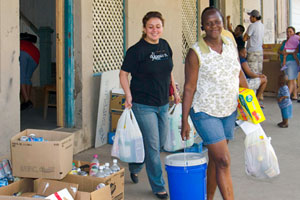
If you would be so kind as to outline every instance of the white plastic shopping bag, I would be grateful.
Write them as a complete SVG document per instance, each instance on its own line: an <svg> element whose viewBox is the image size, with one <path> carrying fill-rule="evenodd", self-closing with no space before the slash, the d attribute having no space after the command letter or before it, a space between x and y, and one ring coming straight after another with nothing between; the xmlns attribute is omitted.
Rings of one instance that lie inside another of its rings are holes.
<svg viewBox="0 0 300 200"><path fill-rule="evenodd" d="M188 141L183 141L181 137L181 130L182 110L182 105L180 102L179 104L175 104L170 108L169 113L169 120L170 130L166 138L166 141L164 147L165 150L171 152L175 151L188 147L192 146L194 143L194 126L189 116L188 121L191 129L190 133L190 137Z"/></svg>
<svg viewBox="0 0 300 200"><path fill-rule="evenodd" d="M144 160L145 154L144 149L143 138L139 127L135 117L132 110L127 108L123 111L123 112L118 122L116 131L115 138L112 149L111 155L118 158L122 161L124 162L135 163L142 163Z"/></svg>
<svg viewBox="0 0 300 200"><path fill-rule="evenodd" d="M271 178L276 176L280 174L280 171L277 157L273 148L271 144L271 138L266 136L266 135L260 124L254 124L246 121L244 122L239 122L239 125L245 133L246 137L244 142L245 146L245 167L247 175L249 175L258 178Z"/></svg>

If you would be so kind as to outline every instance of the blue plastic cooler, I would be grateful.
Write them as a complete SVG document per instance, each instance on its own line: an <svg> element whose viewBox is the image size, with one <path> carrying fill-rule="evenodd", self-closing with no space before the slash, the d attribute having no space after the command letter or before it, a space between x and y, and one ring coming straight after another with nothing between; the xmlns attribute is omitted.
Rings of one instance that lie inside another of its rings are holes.
<svg viewBox="0 0 300 200"><path fill-rule="evenodd" d="M168 177L170 200L185 200L183 199L192 200L207 200L206 193L206 174L207 164L206 159L204 155L199 153L178 153L170 155L165 158L165 166L167 173Z"/></svg>

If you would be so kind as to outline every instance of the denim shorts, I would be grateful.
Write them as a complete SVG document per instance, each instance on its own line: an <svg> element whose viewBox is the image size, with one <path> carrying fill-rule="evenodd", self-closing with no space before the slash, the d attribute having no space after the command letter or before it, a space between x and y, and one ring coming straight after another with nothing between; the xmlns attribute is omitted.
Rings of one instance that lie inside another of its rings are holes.
<svg viewBox="0 0 300 200"><path fill-rule="evenodd" d="M193 108L191 108L190 112L190 116L193 122L195 128L197 132L201 137L205 145L212 144L214 144L223 140L232 140L234 137L234 130L237 111L233 112L230 116L224 117L215 117L202 112L195 113Z"/></svg>
<svg viewBox="0 0 300 200"><path fill-rule="evenodd" d="M288 119L292 118L292 104L286 107L282 108L281 107L281 112L283 120L284 119Z"/></svg>
<svg viewBox="0 0 300 200"><path fill-rule="evenodd" d="M297 79L298 75L298 69L297 62L294 60L290 60L292 61L288 61L287 60L286 65L288 68L284 71L287 76L288 76L288 80L293 80Z"/></svg>

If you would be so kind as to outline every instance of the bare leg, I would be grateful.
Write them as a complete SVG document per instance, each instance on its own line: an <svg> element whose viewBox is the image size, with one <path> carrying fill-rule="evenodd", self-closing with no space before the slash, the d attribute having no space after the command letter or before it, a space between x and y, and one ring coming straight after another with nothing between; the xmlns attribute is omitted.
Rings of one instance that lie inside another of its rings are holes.
<svg viewBox="0 0 300 200"><path fill-rule="evenodd" d="M208 181L210 181L208 185L209 188L206 190L210 193L208 193L208 199L210 200L214 197L211 197L212 193L214 189L215 185L212 180L212 176L214 176L213 171L213 167L215 167L215 172L216 182L218 186L224 200L233 200L234 196L232 182L230 168L230 154L228 149L227 142L224 140L214 144L207 145L208 150L210 153L210 161L214 161L214 165L209 165L210 169L208 171L210 177L208 177Z"/></svg>
<svg viewBox="0 0 300 200"><path fill-rule="evenodd" d="M262 100L262 96L265 89L267 85L267 78L261 78L261 84L259 88L258 87L257 95L257 99Z"/></svg>
<svg viewBox="0 0 300 200"><path fill-rule="evenodd" d="M21 85L21 94L24 100L24 102L25 102L29 101L29 97L27 91L27 87L26 86L28 85L22 84Z"/></svg>
<svg viewBox="0 0 300 200"><path fill-rule="evenodd" d="M207 200L213 200L217 185L216 176L216 169L215 162L214 162L211 154L209 150L208 152L209 160L208 164L207 173Z"/></svg>
<svg viewBox="0 0 300 200"><path fill-rule="evenodd" d="M290 94L292 95L292 94L294 90L294 80L288 80L288 86Z"/></svg>
<svg viewBox="0 0 300 200"><path fill-rule="evenodd" d="M291 97L293 99L297 98L297 84L296 80L288 80L288 86Z"/></svg>
<svg viewBox="0 0 300 200"><path fill-rule="evenodd" d="M293 90L292 94L293 92L292 97L293 99L297 99L298 94L297 89L297 81L295 80L293 80L293 85L294 85Z"/></svg>
<svg viewBox="0 0 300 200"><path fill-rule="evenodd" d="M26 85L26 89L28 97L28 99L29 101L31 97L31 93L32 85Z"/></svg>

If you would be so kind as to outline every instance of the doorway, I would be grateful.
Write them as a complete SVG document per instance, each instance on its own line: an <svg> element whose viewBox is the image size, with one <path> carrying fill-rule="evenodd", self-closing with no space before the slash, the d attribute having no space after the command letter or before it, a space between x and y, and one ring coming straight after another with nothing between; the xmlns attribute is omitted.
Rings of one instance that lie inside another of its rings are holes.
<svg viewBox="0 0 300 200"><path fill-rule="evenodd" d="M35 45L40 51L39 65L32 75L32 86L30 98L33 104L33 108L22 110L21 113L21 130L30 128L37 129L44 129L51 130L63 125L62 114L63 116L63 111L61 103L63 98L61 89L58 92L58 88L61 88L63 79L61 75L61 65L63 57L62 51L57 51L57 42L58 34L63 30L59 29L57 32L57 20L58 16L63 16L62 9L59 11L57 3L61 4L65 1L53 0L50 1L46 0L20 0L20 32L23 33L27 32L28 33L37 36L37 41ZM63 39L62 37L59 42L62 43Z"/></svg>

